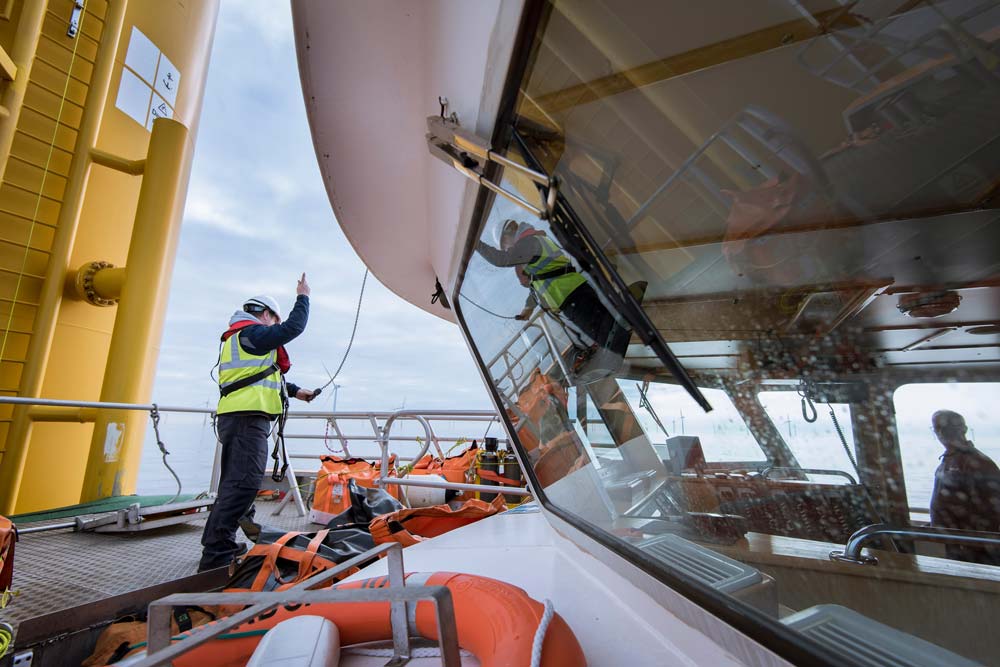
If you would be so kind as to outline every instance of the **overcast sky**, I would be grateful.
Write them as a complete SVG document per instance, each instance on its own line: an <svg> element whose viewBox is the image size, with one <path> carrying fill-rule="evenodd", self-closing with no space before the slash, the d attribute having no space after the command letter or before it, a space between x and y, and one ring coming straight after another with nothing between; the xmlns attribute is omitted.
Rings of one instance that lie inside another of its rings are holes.
<svg viewBox="0 0 1000 667"><path fill-rule="evenodd" d="M251 294L274 294L286 312L294 303L296 280L304 270L312 288L310 321L305 333L288 346L293 365L289 378L301 386L314 387L327 382L323 364L334 372L348 342L365 267L349 245L335 220L317 165L302 99L288 2L223 0L211 59L185 214L173 276L153 397L163 405L214 405L219 391L208 375L218 356L217 342L231 315ZM457 326L430 315L399 298L369 276L353 350L339 378L338 410L389 410L397 407L491 409L491 402ZM201 462L206 447L173 429L172 455ZM141 479L148 476L152 441L148 436ZM331 409L331 391L308 408ZM306 404L293 401L293 408L305 408Z"/></svg>
<svg viewBox="0 0 1000 667"><path fill-rule="evenodd" d="M153 400L165 405L215 406L218 392L208 373L217 360L217 340L232 313L250 294L271 293L287 311L293 303L296 278L305 270L313 290L310 323L305 333L288 347L293 363L290 380L312 388L327 382L323 364L334 371L347 345L364 268L337 226L318 170L302 100L288 3L275 0L223 0L214 44L187 203L172 283ZM413 408L493 409L458 327L438 319L405 302L369 278L354 348L339 378L338 410L391 410L404 405ZM1000 435L990 412L996 386L917 386L896 406L905 466L928 488L940 449L928 429L930 413L942 408L964 411L980 447L1000 460ZM189 490L200 491L207 483L214 441L202 418L165 415L163 436ZM174 484L161 465L149 431L139 481L139 492L171 492ZM679 413L665 397L659 409L670 427L687 418L690 429L699 430L694 409ZM798 404L791 399L774 417L786 429L785 418L798 418ZM295 408L330 410L333 393L310 405L292 401ZM829 456L841 457L839 442L830 439ZM844 467L843 461L831 459L826 465ZM521 304L511 301L510 310L515 313ZM828 424L824 438L834 438ZM498 331L513 323L501 322Z"/></svg>

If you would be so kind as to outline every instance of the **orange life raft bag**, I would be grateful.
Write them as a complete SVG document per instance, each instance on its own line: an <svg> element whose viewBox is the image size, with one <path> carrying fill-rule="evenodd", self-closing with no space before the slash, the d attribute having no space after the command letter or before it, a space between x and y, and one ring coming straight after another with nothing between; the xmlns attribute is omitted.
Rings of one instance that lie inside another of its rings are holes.
<svg viewBox="0 0 1000 667"><path fill-rule="evenodd" d="M321 467L317 474L314 497L309 517L312 523L327 525L335 516L351 507L351 499L349 491L349 482L353 479L360 487L377 488L376 480L380 477L380 465L360 458L342 458L324 455L321 459ZM395 498L399 500L399 486L390 484L383 489ZM395 464L395 454L389 460L390 476L396 477Z"/></svg>
<svg viewBox="0 0 1000 667"><path fill-rule="evenodd" d="M461 507L453 510L448 504L422 508L404 509L377 517L368 525L375 545L394 541L398 542L405 547L414 545L426 539L435 537L501 512L507 509L503 495L498 495L491 503L476 499L467 500Z"/></svg>
<svg viewBox="0 0 1000 667"><path fill-rule="evenodd" d="M147 621L134 617L127 617L115 621L101 632L90 656L81 663L81 667L97 667L117 663L134 650L135 646L145 646L147 635ZM217 614L210 610L196 606L182 606L172 608L171 631L173 636L216 620Z"/></svg>
<svg viewBox="0 0 1000 667"><path fill-rule="evenodd" d="M472 445L462 453L442 459L434 457L430 454L426 454L414 464L408 475L438 475L444 477L448 482L470 484L475 482L475 470L478 446L474 440ZM448 490L446 494L446 500L461 500L468 497L463 491Z"/></svg>
<svg viewBox="0 0 1000 667"><path fill-rule="evenodd" d="M9 596L13 577L14 549L17 538L17 532L14 523L8 518L0 516L0 608L5 607Z"/></svg>

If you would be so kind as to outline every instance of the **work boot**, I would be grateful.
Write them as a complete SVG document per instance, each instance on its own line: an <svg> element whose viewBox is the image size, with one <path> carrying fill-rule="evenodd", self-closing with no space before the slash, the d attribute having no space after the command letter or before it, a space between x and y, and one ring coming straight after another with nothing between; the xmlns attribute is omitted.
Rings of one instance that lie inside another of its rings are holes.
<svg viewBox="0 0 1000 667"><path fill-rule="evenodd" d="M226 560L205 561L203 558L197 569L197 573L228 567L232 570L237 563L240 557L247 553L249 548L247 543L239 542L236 551Z"/></svg>
<svg viewBox="0 0 1000 667"><path fill-rule="evenodd" d="M258 541L261 529L260 525L254 522L251 515L245 515L239 519L239 525L246 537L255 543Z"/></svg>

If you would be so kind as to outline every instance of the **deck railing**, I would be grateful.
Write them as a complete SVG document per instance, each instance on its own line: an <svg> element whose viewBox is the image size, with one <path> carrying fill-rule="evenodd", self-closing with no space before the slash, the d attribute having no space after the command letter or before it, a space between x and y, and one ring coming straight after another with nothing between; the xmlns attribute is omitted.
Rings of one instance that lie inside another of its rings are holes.
<svg viewBox="0 0 1000 667"><path fill-rule="evenodd" d="M440 443L458 443L461 438L439 435L434 429L434 423L457 422L479 423L485 431L500 418L496 412L485 410L431 410L405 409L393 411L348 412L289 411L287 420L323 420L332 433L327 435L299 433L285 435L286 440L312 440L337 441L342 451L328 450L335 454L365 459L380 463L379 486L394 485L496 493L498 487L494 485L456 483L443 480L390 477L390 445L408 442L420 445L414 456L396 457L400 461L418 461L433 444L437 457L447 456ZM29 419L41 421L94 421L98 410L130 410L157 413L181 413L210 415L214 420L216 413L213 408L151 404L116 403L19 397L0 397L0 404L29 405ZM394 425L402 421L415 421L423 428L424 436L421 440L411 436L391 435ZM217 493L221 462L221 446L217 440L210 493ZM350 442L365 442L377 445L378 450L369 452L351 451ZM361 434L345 433L345 423L364 423L370 432ZM289 459L316 459L322 452L288 452ZM503 487L504 495L527 495L528 491L522 488ZM300 499L296 497L300 513L305 513ZM501 436L497 440L507 444L507 439ZM292 469L292 481L296 472Z"/></svg>

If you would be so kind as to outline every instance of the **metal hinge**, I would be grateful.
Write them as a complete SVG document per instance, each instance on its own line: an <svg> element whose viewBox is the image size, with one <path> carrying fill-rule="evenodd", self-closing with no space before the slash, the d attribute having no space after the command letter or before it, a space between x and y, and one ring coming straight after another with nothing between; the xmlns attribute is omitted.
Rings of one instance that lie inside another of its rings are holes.
<svg viewBox="0 0 1000 667"><path fill-rule="evenodd" d="M484 139L460 127L456 114L444 117L446 101L442 101L442 115L427 117L428 134L426 138L430 152L433 156L449 164L465 176L536 215L540 220L548 219L555 205L558 189L557 179L528 168L492 151ZM491 161L526 177L546 189L544 200L537 206L484 178L486 164Z"/></svg>
<svg viewBox="0 0 1000 667"><path fill-rule="evenodd" d="M84 7L84 0L75 0L68 26L67 36L75 38L79 31L80 21Z"/></svg>

